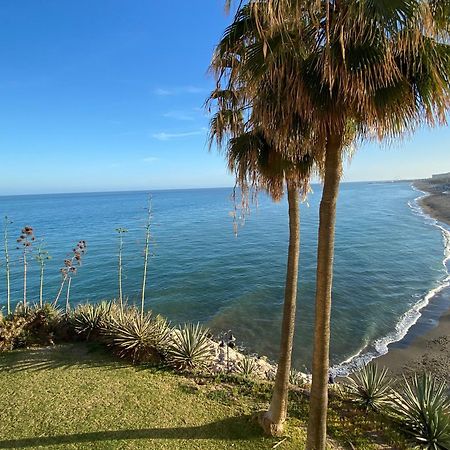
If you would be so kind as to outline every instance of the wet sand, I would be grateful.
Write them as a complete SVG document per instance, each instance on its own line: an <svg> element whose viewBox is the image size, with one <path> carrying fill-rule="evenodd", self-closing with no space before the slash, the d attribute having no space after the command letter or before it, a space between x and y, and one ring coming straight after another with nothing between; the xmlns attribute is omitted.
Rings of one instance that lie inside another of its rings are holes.
<svg viewBox="0 0 450 450"><path fill-rule="evenodd" d="M450 288L446 287L432 299L429 305L422 310L422 315L416 324L411 327L407 334L401 341L389 345L389 352L375 361L380 365L388 367L395 376L403 373L407 375L413 372L431 372L438 378L450 384ZM449 188L448 184L438 183L427 180L421 180L413 183L417 189L430 193L430 195L420 200L420 205L426 213L440 221L450 225L450 194L445 193Z"/></svg>

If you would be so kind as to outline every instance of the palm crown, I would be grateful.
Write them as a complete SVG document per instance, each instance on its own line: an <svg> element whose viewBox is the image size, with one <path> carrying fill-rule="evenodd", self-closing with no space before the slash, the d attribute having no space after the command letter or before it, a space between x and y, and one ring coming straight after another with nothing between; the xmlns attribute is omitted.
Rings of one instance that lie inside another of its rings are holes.
<svg viewBox="0 0 450 450"><path fill-rule="evenodd" d="M251 103L253 121L260 124L267 139L274 141L279 151L286 151L299 130L298 137L302 139L305 126L315 137L315 141L323 144L329 134L342 134L347 130L353 130L359 138L393 138L425 122L432 125L445 121L445 113L449 105L450 48L448 44L448 32L443 25L450 12L449 0L439 1L399 0L387 2L343 0L331 2L314 2L280 0L267 2L252 2L239 10L232 25L227 29L212 62L219 82L226 83L228 90L242 90L239 108ZM283 8L289 12L279 20ZM319 151L324 145L316 145Z"/></svg>

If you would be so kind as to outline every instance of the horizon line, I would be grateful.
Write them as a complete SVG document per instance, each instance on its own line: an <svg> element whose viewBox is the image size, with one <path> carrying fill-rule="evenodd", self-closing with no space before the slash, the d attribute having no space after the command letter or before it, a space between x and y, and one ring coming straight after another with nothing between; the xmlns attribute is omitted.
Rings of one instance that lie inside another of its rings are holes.
<svg viewBox="0 0 450 450"><path fill-rule="evenodd" d="M9 197L34 196L51 195L76 195L103 194L126 193L148 193L155 192L195 190L220 189L234 189L236 186L218 186L214 187L197 187L175 188L160 188L138 189L112 190L84 191L56 192L25 193L11 194L0 194L0 198ZM428 179L429 178L423 178L411 179L378 180L366 180L342 181L341 184L360 183L383 183L406 182L410 182ZM322 184L321 182L315 182L310 185L317 185Z"/></svg>

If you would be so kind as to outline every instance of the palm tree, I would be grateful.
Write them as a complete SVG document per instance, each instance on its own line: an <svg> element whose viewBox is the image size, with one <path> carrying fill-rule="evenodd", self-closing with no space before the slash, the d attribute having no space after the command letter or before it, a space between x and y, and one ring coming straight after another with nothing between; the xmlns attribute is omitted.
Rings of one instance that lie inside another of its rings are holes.
<svg viewBox="0 0 450 450"><path fill-rule="evenodd" d="M252 117L268 140L272 134L277 149L289 142L293 123L300 121L308 124L316 141L315 152L324 155L325 163L323 174L324 187L321 201L316 282L314 349L312 369L313 373L308 431L307 449L323 450L326 444L327 387L329 364L330 321L336 207L344 153L354 139L393 139L423 124L434 125L444 123L450 100L450 54L449 39L450 7L448 1L428 0L399 0L395 2L376 2L369 0L330 0L311 2L288 0L268 0L264 2L252 1L245 7L253 12L259 37L249 41L246 62L230 59L228 70L232 85L239 86L245 77L246 96L252 99ZM234 32L240 29L235 20Z"/></svg>
<svg viewBox="0 0 450 450"><path fill-rule="evenodd" d="M282 434L287 414L289 380L295 325L300 244L300 219L299 196L300 190L305 194L309 186L309 180L313 166L313 160L309 155L294 159L288 159L276 150L254 126L250 116L245 124L242 109L227 109L231 105L236 106L240 91L215 90L210 97L218 101L219 109L211 121L211 137L216 139L221 146L223 143L224 133L229 132L231 137L227 140L226 155L230 171L236 175L236 183L243 195L243 205L245 205L250 191L264 190L276 201L282 197L285 184L287 188L289 211L289 243L281 335L280 352L273 394L269 410L259 416L261 426L267 434L276 435Z"/></svg>

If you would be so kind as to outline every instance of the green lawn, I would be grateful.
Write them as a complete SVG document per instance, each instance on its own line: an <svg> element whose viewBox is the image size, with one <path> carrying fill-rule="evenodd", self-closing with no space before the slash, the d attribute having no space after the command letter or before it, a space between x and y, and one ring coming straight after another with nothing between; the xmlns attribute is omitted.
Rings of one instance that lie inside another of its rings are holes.
<svg viewBox="0 0 450 450"><path fill-rule="evenodd" d="M97 449L253 449L270 449L283 439L264 438L251 418L256 411L267 407L270 396L270 385L255 383L230 384L185 377L166 371L142 367L134 367L119 361L98 348L81 343L39 349L23 350L0 354L0 448ZM356 448L361 449L400 448L371 443L355 424L360 419L342 420L338 412L330 411L330 433L342 443L342 447L335 444L329 448ZM287 438L275 448L282 450L304 448L306 410L307 400L298 396L292 403L289 422L286 431Z"/></svg>
<svg viewBox="0 0 450 450"><path fill-rule="evenodd" d="M198 385L194 380L167 372L133 367L118 361L98 350L94 350L83 344L73 344L56 347L0 353L0 448L39 448L43 446L50 449L215 449L269 449L280 439L270 439L262 437L258 428L250 419L255 405L245 399L235 399L213 386ZM295 429L295 436L278 447L282 449L302 448L301 433Z"/></svg>

